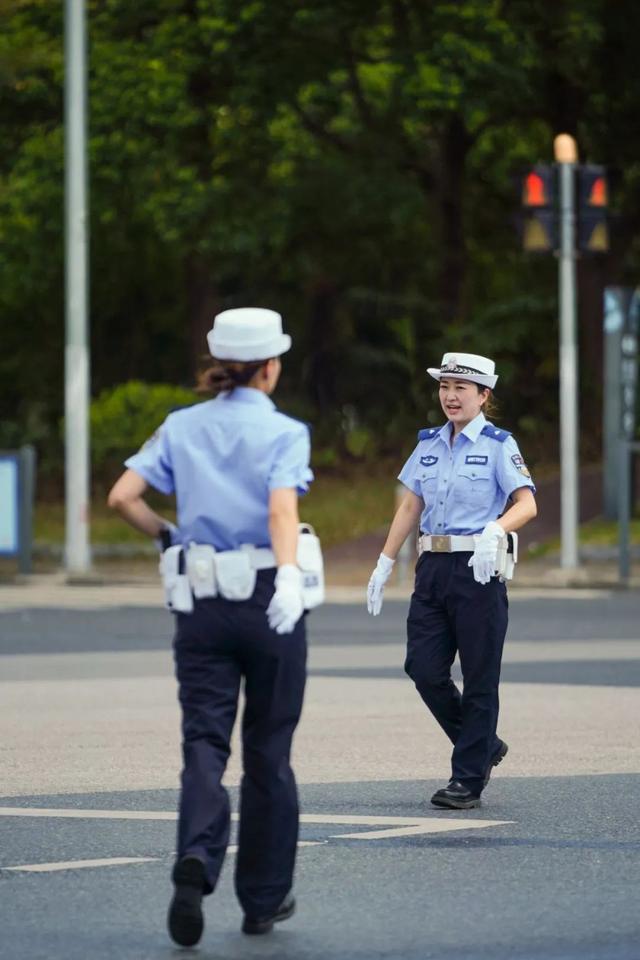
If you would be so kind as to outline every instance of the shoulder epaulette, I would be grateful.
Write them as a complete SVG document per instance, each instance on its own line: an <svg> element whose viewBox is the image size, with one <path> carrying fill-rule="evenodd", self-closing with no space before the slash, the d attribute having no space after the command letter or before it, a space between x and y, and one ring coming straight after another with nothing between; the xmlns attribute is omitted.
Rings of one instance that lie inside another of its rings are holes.
<svg viewBox="0 0 640 960"><path fill-rule="evenodd" d="M443 428L440 426L437 427L420 429L418 435L418 441L432 438Z"/></svg>
<svg viewBox="0 0 640 960"><path fill-rule="evenodd" d="M481 431L481 435L487 436L501 443L505 442L507 438L511 436L511 432L495 427L492 423L487 423Z"/></svg>

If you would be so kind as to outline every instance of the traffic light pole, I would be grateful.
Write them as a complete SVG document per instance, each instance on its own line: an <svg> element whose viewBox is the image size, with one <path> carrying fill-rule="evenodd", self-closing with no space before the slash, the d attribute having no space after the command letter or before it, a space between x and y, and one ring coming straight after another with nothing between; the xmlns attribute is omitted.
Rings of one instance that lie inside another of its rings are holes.
<svg viewBox="0 0 640 960"><path fill-rule="evenodd" d="M65 411L65 486L66 520L65 563L68 575L85 576L90 570L89 529L89 440L88 417L89 395L89 354L87 342L87 272L86 66L85 0L65 0L65 152L66 278Z"/></svg>
<svg viewBox="0 0 640 960"><path fill-rule="evenodd" d="M562 161L559 156L560 238L559 269L559 285L560 421L561 503L561 567L574 569L579 564L578 545L579 496L578 487L578 374L576 332L576 270L574 180L575 162Z"/></svg>

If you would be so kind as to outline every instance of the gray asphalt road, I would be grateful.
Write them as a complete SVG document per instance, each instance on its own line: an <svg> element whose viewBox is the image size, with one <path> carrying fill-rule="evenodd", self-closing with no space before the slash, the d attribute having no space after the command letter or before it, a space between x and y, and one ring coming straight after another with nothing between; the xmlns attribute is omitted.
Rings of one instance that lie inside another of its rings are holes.
<svg viewBox="0 0 640 960"><path fill-rule="evenodd" d="M130 607L111 610L94 610L34 609L3 613L0 620L0 654L135 650L166 648L172 629L171 615L162 609ZM553 598L553 591L542 599L519 599L514 591L511 602L508 642L547 640L639 639L640 633L640 598L633 592L615 592L573 600ZM364 605L325 605L312 613L308 620L310 642L323 645L388 643L393 640L403 640L405 633L406 602L386 600L381 617L371 618L364 613Z"/></svg>
<svg viewBox="0 0 640 960"><path fill-rule="evenodd" d="M488 960L634 960L640 959L640 769L601 772L602 748L584 740L584 752L593 751L593 772L579 775L560 768L553 776L510 776L508 758L487 789L487 803L479 810L455 814L437 811L426 802L441 781L420 777L389 780L303 783L300 792L304 815L297 873L298 915L268 938L255 942L239 934L241 915L233 894L233 852L228 859L219 889L207 904L207 931L197 955L205 960L278 957L286 960L354 960L358 958ZM0 797L0 958L8 960L107 960L159 960L184 955L169 944L164 927L175 830L176 791L156 789ZM557 739L563 738L562 723L580 724L581 714L571 712L572 691L611 687L611 711L618 695L636 696L640 675L639 598L625 593L590 599L512 600L509 643L540 647L540 657L505 663L505 683L545 688L548 712L557 712ZM169 616L155 609L102 611L20 611L0 617L0 672L6 663L6 686L19 684L29 661L45 686L74 676L81 658L106 652L164 650L171 627ZM368 678L377 681L382 699L390 683L402 677L401 664L379 666L372 654L403 636L405 604L388 603L376 621L363 616L361 607L324 607L310 619L311 644L336 651L344 644L362 647L362 664L332 662L313 671L318 678ZM608 717L617 742L636 745L640 729L616 729L615 718ZM526 723L511 749L526 761ZM77 737L83 742L83 720L69 703ZM629 641L624 657L607 653L617 641ZM552 645L563 643L561 660L551 656ZM38 704L24 702L24 711L38 709ZM396 817L392 825L379 822L382 817ZM27 869L50 864L45 873ZM406 697L416 696L407 679ZM131 863L103 863L126 857ZM79 861L99 861L81 869Z"/></svg>

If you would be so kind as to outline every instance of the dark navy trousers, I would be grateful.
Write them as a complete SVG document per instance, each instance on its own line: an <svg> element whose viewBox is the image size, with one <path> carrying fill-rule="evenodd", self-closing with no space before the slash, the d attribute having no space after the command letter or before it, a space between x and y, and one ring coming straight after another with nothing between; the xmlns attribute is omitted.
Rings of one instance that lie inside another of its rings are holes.
<svg viewBox="0 0 640 960"><path fill-rule="evenodd" d="M468 563L471 553L436 554L422 553L418 561L407 623L408 642L405 670L413 680L423 700L454 745L452 756L452 779L459 780L476 795L480 795L491 756L500 744L496 734L499 706L498 691L502 653L508 620L508 604L506 586L494 577L487 585L477 584ZM463 678L462 694L452 680L450 671L457 652L459 656Z"/></svg>
<svg viewBox="0 0 640 960"><path fill-rule="evenodd" d="M230 836L230 807L228 795L221 782L230 752L230 739L236 715L241 684L244 678L245 706L242 722L243 776L240 792L239 848L235 868L236 893L245 913L256 919L273 913L292 886L298 834L298 804L296 784L290 764L291 741L301 713L306 675L306 633L304 616L290 634L279 635L269 628L265 612L274 591L274 570L259 571L254 595L247 601L229 601L219 598L196 600L193 614L177 614L174 654L182 711L183 765L178 828L178 859L188 854L200 857L205 865L207 894L214 891Z"/></svg>

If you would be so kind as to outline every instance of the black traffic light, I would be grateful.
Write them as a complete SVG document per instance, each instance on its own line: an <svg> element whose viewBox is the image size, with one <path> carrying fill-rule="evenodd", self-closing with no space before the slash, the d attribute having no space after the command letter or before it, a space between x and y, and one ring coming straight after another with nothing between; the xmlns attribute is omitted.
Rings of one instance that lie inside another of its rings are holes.
<svg viewBox="0 0 640 960"><path fill-rule="evenodd" d="M528 252L549 252L555 250L558 244L556 205L556 169L549 165L536 165L528 170L524 175L521 182L522 192L521 200L524 211L522 222L522 241L523 249Z"/></svg>
<svg viewBox="0 0 640 960"><path fill-rule="evenodd" d="M609 250L609 236L607 220L608 196L608 186L605 168L599 165L582 165L577 168L578 186L577 235L577 248L584 253L603 253Z"/></svg>

